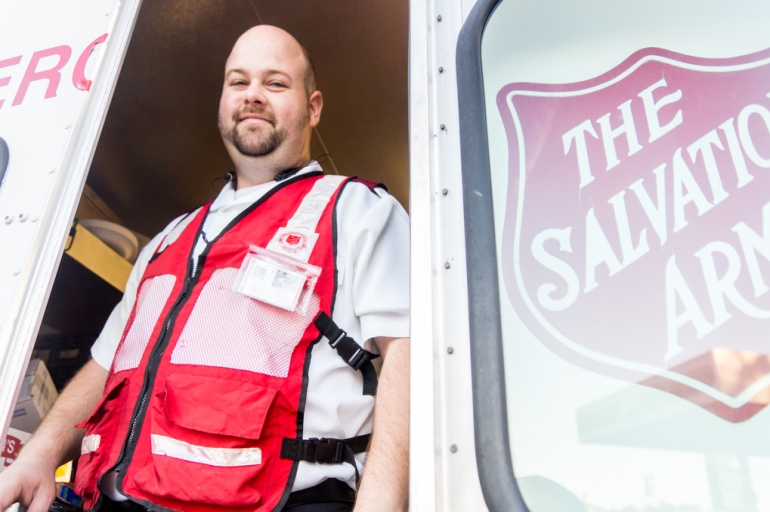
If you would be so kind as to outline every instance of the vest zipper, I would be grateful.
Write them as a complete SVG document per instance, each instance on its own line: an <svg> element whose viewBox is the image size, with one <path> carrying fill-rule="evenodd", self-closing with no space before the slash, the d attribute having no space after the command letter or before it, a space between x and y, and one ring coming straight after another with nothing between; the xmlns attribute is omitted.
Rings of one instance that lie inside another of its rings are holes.
<svg viewBox="0 0 770 512"><path fill-rule="evenodd" d="M114 468L115 471L120 471L126 467L126 455L129 450L133 451L140 424L145 416L150 393L153 386L155 369L165 350L175 320L189 293L193 281L198 275L198 271L202 266L204 257L202 253L194 260L185 279L184 286L167 316L163 331L155 345L146 367L143 384L140 394L141 397L138 408L133 416L127 438L118 461Z"/></svg>

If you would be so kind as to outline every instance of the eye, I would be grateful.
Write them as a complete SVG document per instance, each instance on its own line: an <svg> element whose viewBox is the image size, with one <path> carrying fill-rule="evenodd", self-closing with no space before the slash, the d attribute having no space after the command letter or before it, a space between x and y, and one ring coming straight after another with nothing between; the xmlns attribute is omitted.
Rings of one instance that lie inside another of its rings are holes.
<svg viewBox="0 0 770 512"><path fill-rule="evenodd" d="M283 82L277 81L272 81L268 83L268 86L275 88L286 88L286 86Z"/></svg>
<svg viewBox="0 0 770 512"><path fill-rule="evenodd" d="M239 87L248 86L248 80L241 76L235 76L230 79L229 86L232 87Z"/></svg>

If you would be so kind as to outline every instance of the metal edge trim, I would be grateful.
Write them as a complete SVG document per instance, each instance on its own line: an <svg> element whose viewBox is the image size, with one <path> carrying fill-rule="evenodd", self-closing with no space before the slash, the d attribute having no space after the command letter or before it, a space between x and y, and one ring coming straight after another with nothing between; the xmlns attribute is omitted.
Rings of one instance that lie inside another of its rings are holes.
<svg viewBox="0 0 770 512"><path fill-rule="evenodd" d="M434 163L431 159L431 104L429 62L432 49L429 31L432 3L424 0L409 0L409 13L408 105L409 113L409 181L410 249L410 336L413 341L410 345L409 438L409 506L411 510L435 511L439 502L440 475L435 413L436 408L435 355L433 296L432 244L431 175Z"/></svg>
<svg viewBox="0 0 770 512"><path fill-rule="evenodd" d="M509 441L499 292L486 113L481 57L481 46L484 29L491 15L501 0L478 0L462 28L458 40L456 54L464 209L472 376L476 454L477 465L484 499L490 511L528 512L515 478Z"/></svg>

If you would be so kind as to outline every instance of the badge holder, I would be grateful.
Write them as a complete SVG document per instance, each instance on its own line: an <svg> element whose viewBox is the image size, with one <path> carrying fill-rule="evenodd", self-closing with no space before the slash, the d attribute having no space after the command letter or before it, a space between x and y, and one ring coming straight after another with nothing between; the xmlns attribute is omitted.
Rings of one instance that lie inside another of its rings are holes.
<svg viewBox="0 0 770 512"><path fill-rule="evenodd" d="M321 272L321 268L306 263L297 259L266 249L252 245L239 270L233 285L233 290L246 296L288 311L304 315L318 278Z"/></svg>

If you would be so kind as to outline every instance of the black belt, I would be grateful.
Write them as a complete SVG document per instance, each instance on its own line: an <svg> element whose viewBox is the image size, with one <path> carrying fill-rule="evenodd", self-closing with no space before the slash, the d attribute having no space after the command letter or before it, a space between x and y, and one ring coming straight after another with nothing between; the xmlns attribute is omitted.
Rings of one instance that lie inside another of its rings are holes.
<svg viewBox="0 0 770 512"><path fill-rule="evenodd" d="M149 509L137 503L130 500L124 501L114 501L103 495L102 498L102 503L99 509L99 512L142 512L149 511Z"/></svg>
<svg viewBox="0 0 770 512"><path fill-rule="evenodd" d="M350 486L338 479L328 479L315 486L300 491L292 492L284 508L303 506L325 503L345 503L354 504L356 497L356 493ZM102 504L98 512L139 512L150 511L147 508L130 500L119 502L114 501L103 495Z"/></svg>
<svg viewBox="0 0 770 512"><path fill-rule="evenodd" d="M328 479L313 487L291 493L287 502L284 508L288 508L303 505L308 505L324 503L355 503L356 493L351 487L341 480L335 479Z"/></svg>

